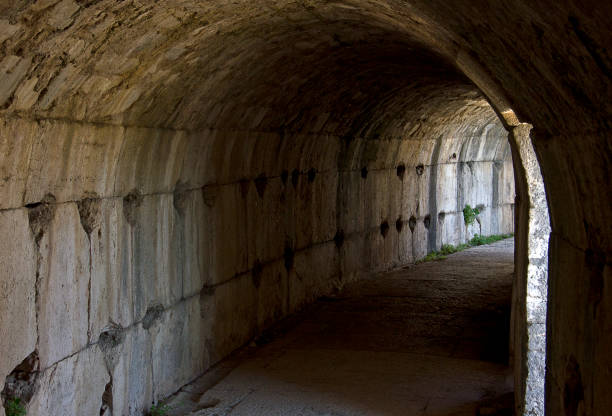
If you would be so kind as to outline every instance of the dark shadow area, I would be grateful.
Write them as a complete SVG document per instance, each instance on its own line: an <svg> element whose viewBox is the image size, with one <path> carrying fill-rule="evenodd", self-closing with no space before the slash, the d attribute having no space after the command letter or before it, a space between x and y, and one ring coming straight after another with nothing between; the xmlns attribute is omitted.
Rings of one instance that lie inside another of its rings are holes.
<svg viewBox="0 0 612 416"><path fill-rule="evenodd" d="M232 415L377 415L381 416L418 415L442 416L447 415L511 415L513 410L512 374L508 364L508 341L513 262L513 239L507 239L491 245L481 246L448 256L445 260L421 263L351 283L335 296L326 296L267 330L247 347L215 367L199 380L183 389L171 402L177 404L173 414L181 416L199 408L197 415L211 415L230 410Z"/></svg>

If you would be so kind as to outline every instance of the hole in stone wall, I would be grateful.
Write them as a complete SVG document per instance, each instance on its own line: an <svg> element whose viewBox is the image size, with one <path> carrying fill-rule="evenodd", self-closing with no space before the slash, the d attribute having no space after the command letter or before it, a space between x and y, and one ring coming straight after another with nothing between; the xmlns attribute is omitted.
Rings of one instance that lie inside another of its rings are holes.
<svg viewBox="0 0 612 416"><path fill-rule="evenodd" d="M217 186L213 185L207 185L203 187L202 188L202 194L203 200L206 206L211 207L213 207L216 199L217 198L218 190Z"/></svg>
<svg viewBox="0 0 612 416"><path fill-rule="evenodd" d="M316 169L312 168L310 169L309 170L307 175L308 179L309 184L310 183L314 182L316 174Z"/></svg>
<svg viewBox="0 0 612 416"><path fill-rule="evenodd" d="M254 180L257 192L260 198L263 198L264 194L268 181L264 174L262 173Z"/></svg>
<svg viewBox="0 0 612 416"><path fill-rule="evenodd" d="M102 396L102 404L100 410L100 416L112 416L112 404L113 400L112 387L112 376L110 381L106 384L105 389Z"/></svg>
<svg viewBox="0 0 612 416"><path fill-rule="evenodd" d="M215 286L209 285L204 285L200 293L199 299L200 301L200 317L204 319L209 318L211 312L210 310L211 298L214 294L216 289Z"/></svg>
<svg viewBox="0 0 612 416"><path fill-rule="evenodd" d="M451 159L456 159L457 157L456 153L453 153L451 157Z"/></svg>
<svg viewBox="0 0 612 416"><path fill-rule="evenodd" d="M281 176L280 177L283 184L284 185L286 185L288 178L289 175L288 170L287 171L286 169L281 172Z"/></svg>
<svg viewBox="0 0 612 416"><path fill-rule="evenodd" d="M253 266L252 273L252 277L253 283L256 288L260 287L263 268L263 267L259 260L257 259L256 259Z"/></svg>
<svg viewBox="0 0 612 416"><path fill-rule="evenodd" d="M403 221L401 217L401 215L396 221L395 225L398 233L401 233L403 226Z"/></svg>
<svg viewBox="0 0 612 416"><path fill-rule="evenodd" d="M361 177L364 179L366 179L368 175L368 171L367 167L363 167L361 170Z"/></svg>
<svg viewBox="0 0 612 416"><path fill-rule="evenodd" d="M438 213L438 221L440 222L444 222L445 216L446 215L445 212L442 212Z"/></svg>
<svg viewBox="0 0 612 416"><path fill-rule="evenodd" d="M401 164L397 166L396 172L398 177L402 180L403 180L405 173L406 169L404 164Z"/></svg>
<svg viewBox="0 0 612 416"><path fill-rule="evenodd" d="M112 323L105 327L100 334L98 340L98 346L103 353L105 362L108 368L111 369L115 367L119 359L119 352L116 348L124 342L125 338L125 332L123 328L116 324Z"/></svg>
<svg viewBox="0 0 612 416"><path fill-rule="evenodd" d="M249 180L247 179L241 179L239 182L240 191L242 198L246 198L248 194L249 188Z"/></svg>
<svg viewBox="0 0 612 416"><path fill-rule="evenodd" d="M338 229L334 237L334 241L337 248L338 248L342 247L345 238L344 233L345 232L341 229Z"/></svg>
<svg viewBox="0 0 612 416"><path fill-rule="evenodd" d="M291 177L292 186L297 187L299 179L300 173L298 169L294 169L292 172Z"/></svg>
<svg viewBox="0 0 612 416"><path fill-rule="evenodd" d="M115 324L111 324L103 330L99 335L98 344L99 348L103 351L107 351L119 345L123 342L125 338L125 334L123 328Z"/></svg>
<svg viewBox="0 0 612 416"><path fill-rule="evenodd" d="M415 217L413 216L411 216L408 221L409 227L412 233L413 232L416 226L417 221Z"/></svg>
<svg viewBox="0 0 612 416"><path fill-rule="evenodd" d="M51 222L53 218L55 210L55 197L51 194L47 194L41 202L26 205L28 208L28 214L29 224L32 234L34 235L36 244L38 245L41 239Z"/></svg>
<svg viewBox="0 0 612 416"><path fill-rule="evenodd" d="M387 221L386 220L382 222L380 226L380 232L384 239L387 235L389 230L389 225Z"/></svg>
<svg viewBox="0 0 612 416"><path fill-rule="evenodd" d="M424 172L424 168L423 164L419 164L415 169L418 176L421 176Z"/></svg>
<svg viewBox="0 0 612 416"><path fill-rule="evenodd" d="M469 167L470 172L473 176L474 173L473 170L474 162L472 161L468 161L467 163L468 169Z"/></svg>
<svg viewBox="0 0 612 416"><path fill-rule="evenodd" d="M424 217L424 225L426 229L429 229L430 225L431 218L429 214Z"/></svg>
<svg viewBox="0 0 612 416"><path fill-rule="evenodd" d="M151 306L147 309L146 313L142 321L143 328L148 329L153 326L156 322L160 320L164 311L164 307L160 304L156 304Z"/></svg>
<svg viewBox="0 0 612 416"><path fill-rule="evenodd" d="M34 351L25 358L6 378L4 388L0 394L5 408L7 410L7 402L17 400L24 408L30 402L38 386L37 382L39 374L39 359L37 351Z"/></svg>
<svg viewBox="0 0 612 416"><path fill-rule="evenodd" d="M293 268L294 262L294 251L290 244L286 243L284 251L284 264L287 271L289 271Z"/></svg>
<svg viewBox="0 0 612 416"><path fill-rule="evenodd" d="M183 216L186 210L188 201L189 193L187 189L186 185L179 182L176 184L175 189L173 195L173 203L174 207L179 214L179 215Z"/></svg>
<svg viewBox="0 0 612 416"><path fill-rule="evenodd" d="M143 197L136 188L123 198L123 209L124 215L128 223L132 226L136 226L137 216L137 211L138 207L142 204Z"/></svg>

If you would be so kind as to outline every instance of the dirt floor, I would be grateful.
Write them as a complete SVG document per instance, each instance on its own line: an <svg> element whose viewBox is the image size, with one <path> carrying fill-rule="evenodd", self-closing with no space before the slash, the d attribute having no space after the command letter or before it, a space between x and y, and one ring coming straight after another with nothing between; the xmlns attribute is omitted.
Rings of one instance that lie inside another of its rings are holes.
<svg viewBox="0 0 612 416"><path fill-rule="evenodd" d="M513 238L490 245L477 247L451 255L447 259L419 264L359 281L347 286L338 296L321 299L300 313L285 320L247 347L217 365L201 378L185 388L169 403L171 415L226 416L311 416L508 415L512 414L512 376L507 364L510 302L513 266Z"/></svg>

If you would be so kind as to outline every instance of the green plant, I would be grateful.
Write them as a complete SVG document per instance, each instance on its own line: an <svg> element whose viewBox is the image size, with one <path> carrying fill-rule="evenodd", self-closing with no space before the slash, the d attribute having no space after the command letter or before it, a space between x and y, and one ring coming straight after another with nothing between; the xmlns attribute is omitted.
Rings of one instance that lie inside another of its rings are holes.
<svg viewBox="0 0 612 416"><path fill-rule="evenodd" d="M168 405L160 404L156 404L151 407L149 412L150 416L166 416L170 410L170 408Z"/></svg>
<svg viewBox="0 0 612 416"><path fill-rule="evenodd" d="M21 398L14 398L6 401L4 405L5 409L6 416L26 416L26 411L25 407L21 403Z"/></svg>
<svg viewBox="0 0 612 416"><path fill-rule="evenodd" d="M466 204L463 210L464 222L466 226L473 224L480 212L479 208L473 208L468 204Z"/></svg>
<svg viewBox="0 0 612 416"><path fill-rule="evenodd" d="M417 260L415 263L418 264L423 262L432 261L442 260L446 258L446 256L436 251L432 251L422 258Z"/></svg>
<svg viewBox="0 0 612 416"><path fill-rule="evenodd" d="M508 238L513 236L513 234L492 235L486 237L479 234L475 234L473 238L470 240L469 244L472 246L477 246L486 244L490 244L497 241Z"/></svg>

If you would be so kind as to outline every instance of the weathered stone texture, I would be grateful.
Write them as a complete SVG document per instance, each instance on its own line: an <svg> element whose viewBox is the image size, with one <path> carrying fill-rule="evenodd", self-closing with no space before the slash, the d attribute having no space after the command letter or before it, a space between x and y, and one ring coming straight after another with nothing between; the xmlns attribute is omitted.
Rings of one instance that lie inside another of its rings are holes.
<svg viewBox="0 0 612 416"><path fill-rule="evenodd" d="M114 367L110 369L112 376L113 413L130 416L142 415L144 409L148 408L153 399L152 351L151 334L140 325L136 325L125 332L125 340L110 352L116 354L117 361Z"/></svg>
<svg viewBox="0 0 612 416"><path fill-rule="evenodd" d="M38 286L39 307L38 326L40 364L43 370L84 348L88 344L90 265L89 241L81 225L76 204L68 203L57 206L48 230L43 236L39 244L40 256Z"/></svg>
<svg viewBox="0 0 612 416"><path fill-rule="evenodd" d="M104 364L103 354L97 346L93 346L74 355L70 356L46 369L40 377L39 388L28 408L28 414L39 415L77 415L81 414L94 415L100 414L100 409L102 402L102 397L106 384L110 379Z"/></svg>
<svg viewBox="0 0 612 416"><path fill-rule="evenodd" d="M2 354L0 361L0 392L4 388L5 378L18 365L36 348L37 337L36 290L36 249L33 238L30 233L27 211L23 209L0 212L0 268L0 323L0 350Z"/></svg>

